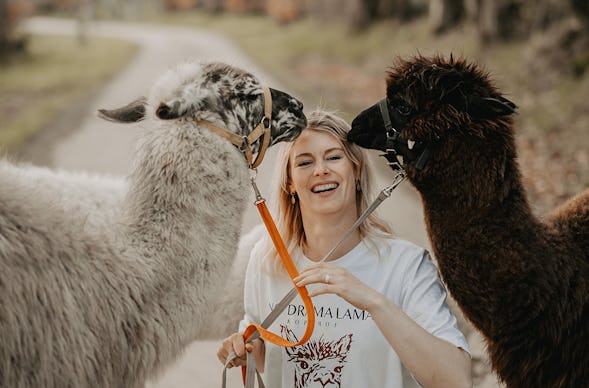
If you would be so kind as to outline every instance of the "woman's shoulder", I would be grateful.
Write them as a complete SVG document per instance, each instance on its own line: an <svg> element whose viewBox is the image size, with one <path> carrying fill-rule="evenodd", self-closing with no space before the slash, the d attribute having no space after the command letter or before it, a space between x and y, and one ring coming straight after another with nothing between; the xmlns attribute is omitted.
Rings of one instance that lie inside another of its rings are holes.
<svg viewBox="0 0 589 388"><path fill-rule="evenodd" d="M396 258L410 258L421 257L425 255L429 255L426 249L412 242L395 237L379 237L374 240L381 254L387 257ZM367 245L371 245L368 241Z"/></svg>
<svg viewBox="0 0 589 388"><path fill-rule="evenodd" d="M382 271L393 272L400 276L403 274L412 273L425 266L429 266L431 263L430 255L426 249L412 242L403 239L379 237L371 242L366 240L367 249L374 249L375 244L378 252L377 259Z"/></svg>

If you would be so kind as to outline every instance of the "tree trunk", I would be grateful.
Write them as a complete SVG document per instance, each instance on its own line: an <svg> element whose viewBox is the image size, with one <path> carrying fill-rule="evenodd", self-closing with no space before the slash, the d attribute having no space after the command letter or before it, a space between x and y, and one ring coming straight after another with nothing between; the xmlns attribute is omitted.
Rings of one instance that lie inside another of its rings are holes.
<svg viewBox="0 0 589 388"><path fill-rule="evenodd" d="M223 11L223 0L200 0L196 5L208 12L213 13L219 13Z"/></svg>
<svg viewBox="0 0 589 388"><path fill-rule="evenodd" d="M7 54L8 48L8 37L9 33L8 24L8 7L7 0L0 0L0 59L5 58Z"/></svg>
<svg viewBox="0 0 589 388"><path fill-rule="evenodd" d="M83 46L87 44L88 36L88 27L91 11L91 7L90 0L79 0L77 12L77 35L78 43Z"/></svg>
<svg viewBox="0 0 589 388"><path fill-rule="evenodd" d="M429 22L434 32L439 33L443 32L457 25L465 17L465 5L463 0L430 0L429 7Z"/></svg>
<svg viewBox="0 0 589 388"><path fill-rule="evenodd" d="M478 25L479 31L479 36L483 44L487 44L495 40L499 36L498 15L498 5L496 0L480 0L479 5Z"/></svg>
<svg viewBox="0 0 589 388"><path fill-rule="evenodd" d="M571 7L573 10L575 14L585 25L585 26L589 26L589 1L585 0L570 0Z"/></svg>

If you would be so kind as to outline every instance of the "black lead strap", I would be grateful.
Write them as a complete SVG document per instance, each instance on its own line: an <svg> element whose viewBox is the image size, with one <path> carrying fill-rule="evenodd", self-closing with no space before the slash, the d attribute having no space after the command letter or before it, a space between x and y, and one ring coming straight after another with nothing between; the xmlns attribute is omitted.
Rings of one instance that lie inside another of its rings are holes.
<svg viewBox="0 0 589 388"><path fill-rule="evenodd" d="M388 100L386 97L380 100L378 104L386 131L386 153L393 156L393 158L387 158L390 165L397 170L403 170L403 167L396 157L397 153L395 149L396 142L401 142L400 133L393 127L388 108ZM420 155L416 163L416 170L423 170L431 152L429 143L427 144Z"/></svg>

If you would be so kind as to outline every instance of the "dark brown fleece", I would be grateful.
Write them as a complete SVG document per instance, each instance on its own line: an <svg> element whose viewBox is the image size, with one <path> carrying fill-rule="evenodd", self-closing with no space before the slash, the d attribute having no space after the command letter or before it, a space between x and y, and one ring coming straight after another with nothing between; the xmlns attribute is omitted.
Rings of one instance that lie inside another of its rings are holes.
<svg viewBox="0 0 589 388"><path fill-rule="evenodd" d="M399 59L387 75L387 100L393 125L401 134L402 141L394 148L403 156L409 179L421 194L429 237L444 281L466 316L485 335L493 368L508 387L589 387L589 189L578 195L542 220L532 214L519 171L512 116L516 106L500 94L485 71L476 63L454 58L416 56L406 60ZM385 150L385 131L378 110L370 107L354 120L349 139L364 147ZM415 162L425 147L429 148L430 156L422 170L416 169ZM406 144L407 140L417 141L412 151Z"/></svg>

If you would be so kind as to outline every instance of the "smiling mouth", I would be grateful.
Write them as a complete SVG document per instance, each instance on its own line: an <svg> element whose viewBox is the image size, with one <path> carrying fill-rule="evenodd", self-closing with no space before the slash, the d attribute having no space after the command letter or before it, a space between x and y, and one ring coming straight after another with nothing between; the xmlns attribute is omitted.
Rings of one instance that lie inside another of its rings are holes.
<svg viewBox="0 0 589 388"><path fill-rule="evenodd" d="M339 185L335 183L330 183L328 184L324 184L318 185L312 188L312 192L315 193L321 193L329 191L335 190Z"/></svg>

